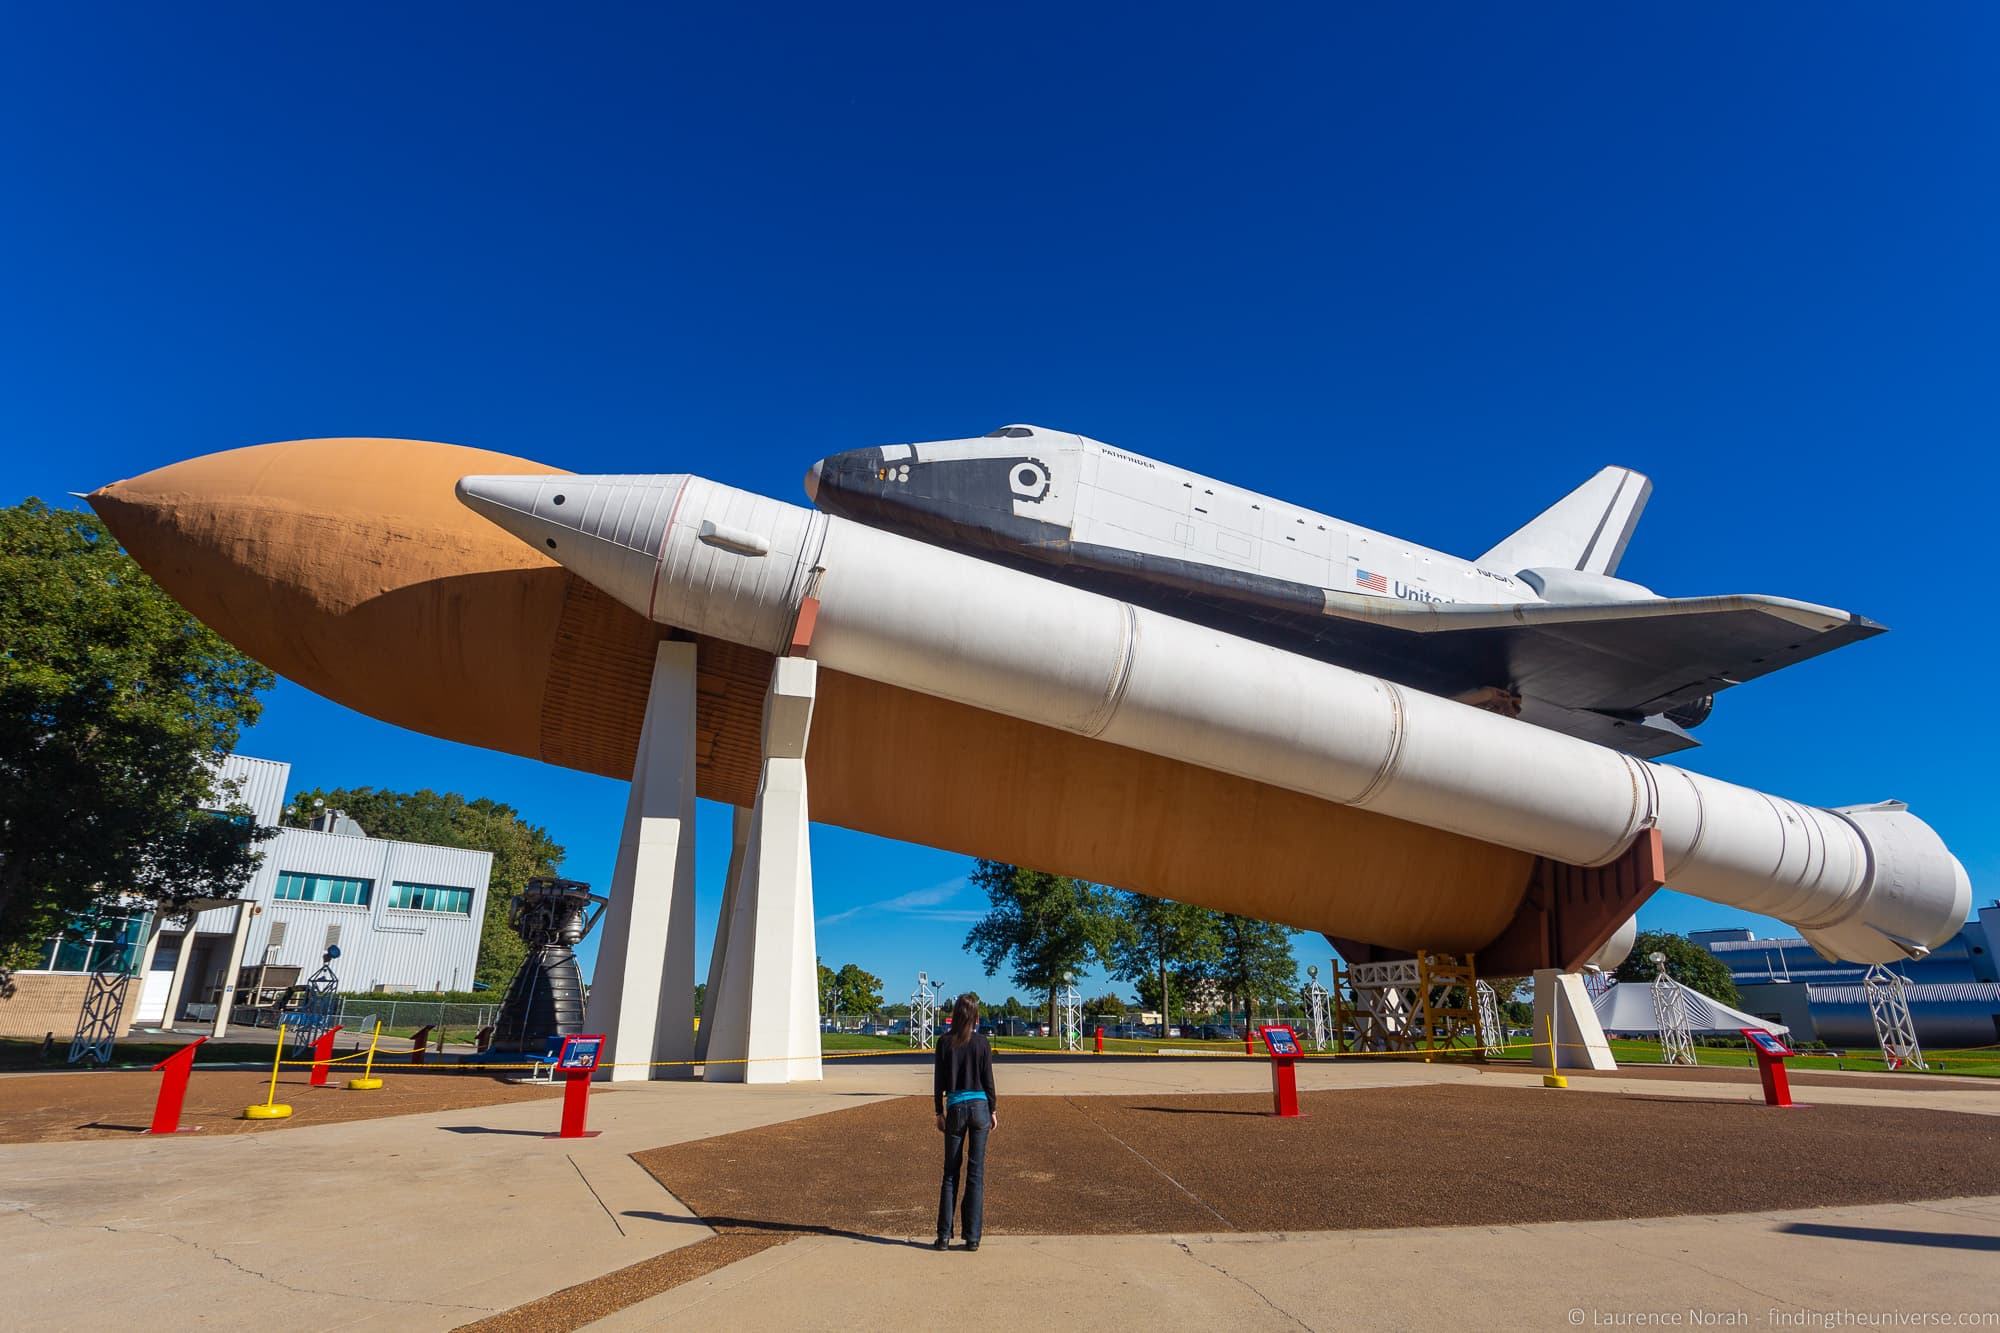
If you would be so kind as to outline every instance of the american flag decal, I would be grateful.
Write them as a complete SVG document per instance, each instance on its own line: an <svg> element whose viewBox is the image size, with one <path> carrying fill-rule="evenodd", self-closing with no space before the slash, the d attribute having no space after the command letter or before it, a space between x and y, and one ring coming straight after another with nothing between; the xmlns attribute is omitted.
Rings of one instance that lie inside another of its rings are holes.
<svg viewBox="0 0 2000 1333"><path fill-rule="evenodd" d="M1358 586L1372 591L1385 593L1389 591L1386 577L1380 574L1357 568L1355 575L1355 581Z"/></svg>

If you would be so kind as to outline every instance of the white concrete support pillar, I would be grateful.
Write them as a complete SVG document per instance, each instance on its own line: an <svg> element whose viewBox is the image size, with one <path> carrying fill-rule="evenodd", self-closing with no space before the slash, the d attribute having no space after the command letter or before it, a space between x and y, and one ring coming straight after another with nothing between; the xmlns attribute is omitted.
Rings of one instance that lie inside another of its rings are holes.
<svg viewBox="0 0 2000 1333"><path fill-rule="evenodd" d="M168 991L161 1027L165 1031L174 1031L177 1012L181 1003L196 939L195 924L198 913L190 911L185 918L185 924Z"/></svg>
<svg viewBox="0 0 2000 1333"><path fill-rule="evenodd" d="M1617 1068L1582 975L1553 969L1539 969L1534 974L1535 992L1531 1041L1535 1065L1545 1069L1549 1067L1549 1044L1552 1021L1556 1067L1607 1070Z"/></svg>
<svg viewBox="0 0 2000 1333"><path fill-rule="evenodd" d="M692 1060L694 1052L693 1016L696 649L692 642L662 641L658 646L601 941L586 1011L585 1029L607 1034L606 1074L613 1082L689 1076L688 1066L650 1067L649 1062Z"/></svg>
<svg viewBox="0 0 2000 1333"><path fill-rule="evenodd" d="M236 991L236 983L241 967L251 918L257 909L255 904L246 901L238 903L228 957L223 973L216 1013L211 1028L212 1038L219 1039L227 1035Z"/></svg>
<svg viewBox="0 0 2000 1333"><path fill-rule="evenodd" d="M743 865L752 824L753 810L732 805L732 843L723 896L704 990L705 1002L696 1040L696 1061L702 1061L708 1058L722 981L723 961L727 955L730 926L738 899Z"/></svg>
<svg viewBox="0 0 2000 1333"><path fill-rule="evenodd" d="M807 658L778 658L765 704L762 767L736 899L728 920L726 942L718 929L718 950L723 960L713 1007L715 1017L705 1079L759 1083L818 1081L821 1077L817 959L811 880L805 754L816 687L816 664Z"/></svg>

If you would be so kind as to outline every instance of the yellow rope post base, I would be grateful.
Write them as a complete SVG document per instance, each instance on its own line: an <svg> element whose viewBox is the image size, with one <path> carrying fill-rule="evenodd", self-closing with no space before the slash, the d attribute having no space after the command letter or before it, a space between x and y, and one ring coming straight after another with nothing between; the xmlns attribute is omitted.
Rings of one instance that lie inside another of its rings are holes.
<svg viewBox="0 0 2000 1333"><path fill-rule="evenodd" d="M349 1080L346 1084L347 1089L364 1091L382 1089L385 1081L371 1074L377 1045L381 1032L381 1018L377 1016L364 1069L364 1073L361 1077Z"/></svg>
<svg viewBox="0 0 2000 1333"><path fill-rule="evenodd" d="M275 1091L284 1047L285 1025L281 1020L278 1030L269 1090L266 1103L249 1106L244 1111L244 1119L265 1120L289 1118L293 1113L291 1105L275 1103Z"/></svg>
<svg viewBox="0 0 2000 1333"><path fill-rule="evenodd" d="M1557 1062L1556 1047L1553 1029L1553 1013L1546 1018L1548 1037L1549 1061L1550 1072L1544 1075L1542 1080L1544 1088L1565 1089L1569 1086L1566 1077L1556 1073Z"/></svg>

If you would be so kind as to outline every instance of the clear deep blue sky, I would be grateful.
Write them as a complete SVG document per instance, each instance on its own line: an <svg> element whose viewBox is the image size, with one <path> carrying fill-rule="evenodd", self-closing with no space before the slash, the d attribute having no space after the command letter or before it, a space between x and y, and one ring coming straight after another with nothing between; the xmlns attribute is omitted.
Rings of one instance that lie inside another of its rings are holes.
<svg viewBox="0 0 2000 1333"><path fill-rule="evenodd" d="M1820 804L1906 798L1965 859L1980 904L1995 897L1993 496L2000 352L1999 17L1991 7L1472 5L1280 8L764 6L741 14L482 6L11 6L0 28L0 500L59 496L213 449L309 435L392 435L463 442L593 472L689 470L795 501L813 458L870 443L966 436L1016 419L1075 430L1451 551L1473 555L1607 462L1647 471L1657 490L1622 572L1665 593L1771 592L1857 609L1893 632L1725 695L1688 766ZM555 831L575 877L608 883L623 786L392 729L282 684L243 749L293 762L295 784L429 786L503 798ZM870 967L905 995L917 968L1000 995L958 947L974 910L962 856L815 828L821 953ZM726 852L726 811L702 807L703 956ZM1642 921L1676 929L1753 922L1735 911L1663 894Z"/></svg>

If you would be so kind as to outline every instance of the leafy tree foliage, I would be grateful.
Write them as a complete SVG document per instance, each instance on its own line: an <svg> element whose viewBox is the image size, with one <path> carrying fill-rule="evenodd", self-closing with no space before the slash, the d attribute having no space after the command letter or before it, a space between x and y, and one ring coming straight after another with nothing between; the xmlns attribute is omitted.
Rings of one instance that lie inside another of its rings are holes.
<svg viewBox="0 0 2000 1333"><path fill-rule="evenodd" d="M837 971L822 962L817 962L818 992L824 1013L854 1016L878 1013L884 1009L883 980L852 963L843 964Z"/></svg>
<svg viewBox="0 0 2000 1333"><path fill-rule="evenodd" d="M1114 993L1107 993L1084 1001L1081 1007L1081 1015L1086 1024L1105 1017L1115 1017L1122 1018L1128 1007L1128 1002Z"/></svg>
<svg viewBox="0 0 2000 1333"><path fill-rule="evenodd" d="M1113 936L1109 959L1112 976L1136 983L1142 1002L1162 1011L1163 1026L1173 1020L1166 1006L1179 996L1169 976L1177 971L1184 982L1200 983L1203 966L1220 959L1219 914L1211 910L1127 891L1120 896L1118 928Z"/></svg>
<svg viewBox="0 0 2000 1333"><path fill-rule="evenodd" d="M1012 983L1044 998L1052 1032L1055 1024L1053 991L1067 972L1081 971L1094 959L1105 959L1117 930L1112 891L1088 882L982 858L977 862L970 881L987 894L990 910L968 933L964 947L979 957L989 977L1008 965Z"/></svg>
<svg viewBox="0 0 2000 1333"><path fill-rule="evenodd" d="M28 501L0 511L0 960L11 958L109 895L132 893L172 909L193 899L237 896L256 868L256 842L267 833L243 819L219 819L204 810L242 807L215 786L212 756L232 750L243 727L254 722L273 676L181 609L122 551L94 516Z"/></svg>
<svg viewBox="0 0 2000 1333"><path fill-rule="evenodd" d="M1664 954L1669 975L1681 983L1731 1007L1739 1007L1741 998L1730 970L1716 955L1682 935L1666 932L1641 932L1629 957L1616 968L1614 975L1621 981L1651 982L1657 974L1657 968L1649 959L1655 951Z"/></svg>
<svg viewBox="0 0 2000 1333"><path fill-rule="evenodd" d="M343 810L371 836L492 852L493 862L475 976L477 980L502 991L526 956L525 947L507 924L509 903L531 877L555 875L565 853L544 827L529 823L514 807L486 798L469 799L457 793L441 793L428 789L408 793L365 787L302 790L284 816L286 825L305 826L319 802L327 809Z"/></svg>
<svg viewBox="0 0 2000 1333"><path fill-rule="evenodd" d="M851 963L843 964L834 977L834 987L837 1000L838 1012L846 1014L865 1014L877 1012L883 1006L882 979Z"/></svg>
<svg viewBox="0 0 2000 1333"><path fill-rule="evenodd" d="M1240 1004L1249 1022L1255 1021L1257 1005L1277 997L1297 994L1298 966L1291 947L1292 927L1231 914L1220 914L1217 923L1217 948L1214 962L1208 968L1208 977L1219 987L1232 1010Z"/></svg>

